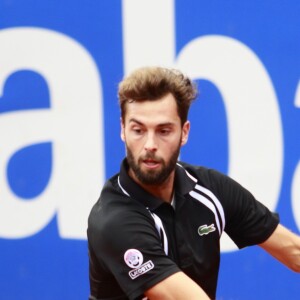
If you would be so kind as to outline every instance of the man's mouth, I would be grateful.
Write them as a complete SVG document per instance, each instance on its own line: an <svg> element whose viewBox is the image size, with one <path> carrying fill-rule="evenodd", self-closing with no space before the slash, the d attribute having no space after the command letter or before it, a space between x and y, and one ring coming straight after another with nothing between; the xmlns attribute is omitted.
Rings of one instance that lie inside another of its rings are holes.
<svg viewBox="0 0 300 300"><path fill-rule="evenodd" d="M143 163L147 168L151 168L152 169L158 167L160 163L158 163L160 162L152 159L146 159L142 161Z"/></svg>

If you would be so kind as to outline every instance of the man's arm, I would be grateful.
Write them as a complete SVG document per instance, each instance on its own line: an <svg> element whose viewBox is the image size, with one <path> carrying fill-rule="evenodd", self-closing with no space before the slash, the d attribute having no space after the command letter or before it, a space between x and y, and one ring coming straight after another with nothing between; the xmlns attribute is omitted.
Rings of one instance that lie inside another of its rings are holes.
<svg viewBox="0 0 300 300"><path fill-rule="evenodd" d="M271 236L264 242L260 246L266 251L285 265L292 270L296 272L300 272L300 237L290 231L283 226L279 224Z"/></svg>
<svg viewBox="0 0 300 300"><path fill-rule="evenodd" d="M209 298L199 285L198 286L195 282L182 272L178 272L163 280L146 291L145 294L149 300L183 300L187 299L192 300L209 300Z"/></svg>

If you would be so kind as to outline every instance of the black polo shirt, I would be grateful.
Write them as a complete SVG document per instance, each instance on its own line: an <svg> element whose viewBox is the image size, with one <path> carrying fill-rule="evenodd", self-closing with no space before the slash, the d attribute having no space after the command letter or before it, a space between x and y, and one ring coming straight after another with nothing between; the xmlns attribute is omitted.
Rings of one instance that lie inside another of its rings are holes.
<svg viewBox="0 0 300 300"><path fill-rule="evenodd" d="M220 258L220 238L223 231L227 233L239 248L261 243L269 237L277 226L279 221L277 215L273 214L263 205L254 198L249 191L230 178L214 170L201 167L196 167L182 162L178 162L175 173L175 183L174 204L168 204L148 193L132 180L127 174L128 166L124 159L119 173L107 181L102 191L99 199L92 209L88 223L88 239L90 263L90 282L91 294L90 299L120 300L127 299L143 299L143 295L146 290L171 275L181 270L201 286L211 298L215 298Z"/></svg>

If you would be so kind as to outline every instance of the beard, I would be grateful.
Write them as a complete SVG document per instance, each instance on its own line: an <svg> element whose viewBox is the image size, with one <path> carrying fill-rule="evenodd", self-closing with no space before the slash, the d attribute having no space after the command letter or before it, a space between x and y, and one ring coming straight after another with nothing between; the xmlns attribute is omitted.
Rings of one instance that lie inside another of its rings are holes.
<svg viewBox="0 0 300 300"><path fill-rule="evenodd" d="M137 163L135 160L132 152L126 144L127 157L127 161L129 166L132 170L138 180L142 183L148 185L159 185L166 181L166 180L170 175L175 168L179 156L180 150L180 142L178 146L172 154L168 162L164 161L162 158L158 157L152 152L148 152L145 156L138 158ZM142 162L147 159L153 159L161 164L160 170L153 170L143 171L140 166Z"/></svg>

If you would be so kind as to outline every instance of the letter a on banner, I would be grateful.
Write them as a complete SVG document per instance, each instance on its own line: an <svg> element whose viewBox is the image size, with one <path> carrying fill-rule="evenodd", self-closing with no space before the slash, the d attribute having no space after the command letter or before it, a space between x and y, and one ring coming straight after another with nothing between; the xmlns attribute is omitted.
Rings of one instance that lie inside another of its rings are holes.
<svg viewBox="0 0 300 300"><path fill-rule="evenodd" d="M100 78L95 63L87 51L75 41L62 34L49 30L33 28L15 28L0 31L0 94L3 95L6 79L14 72L21 70L32 70L44 77L49 87L50 95L50 108L12 112L0 114L0 214L0 238L20 238L32 235L44 228L57 213L59 233L64 238L86 238L87 219L90 208L97 198L104 179L103 139L102 124L102 100ZM41 194L29 201L23 201L12 192L8 184L6 173L7 164L11 156L17 151L25 147L44 142L51 142L53 151L52 156L53 165L51 177L47 186Z"/></svg>

